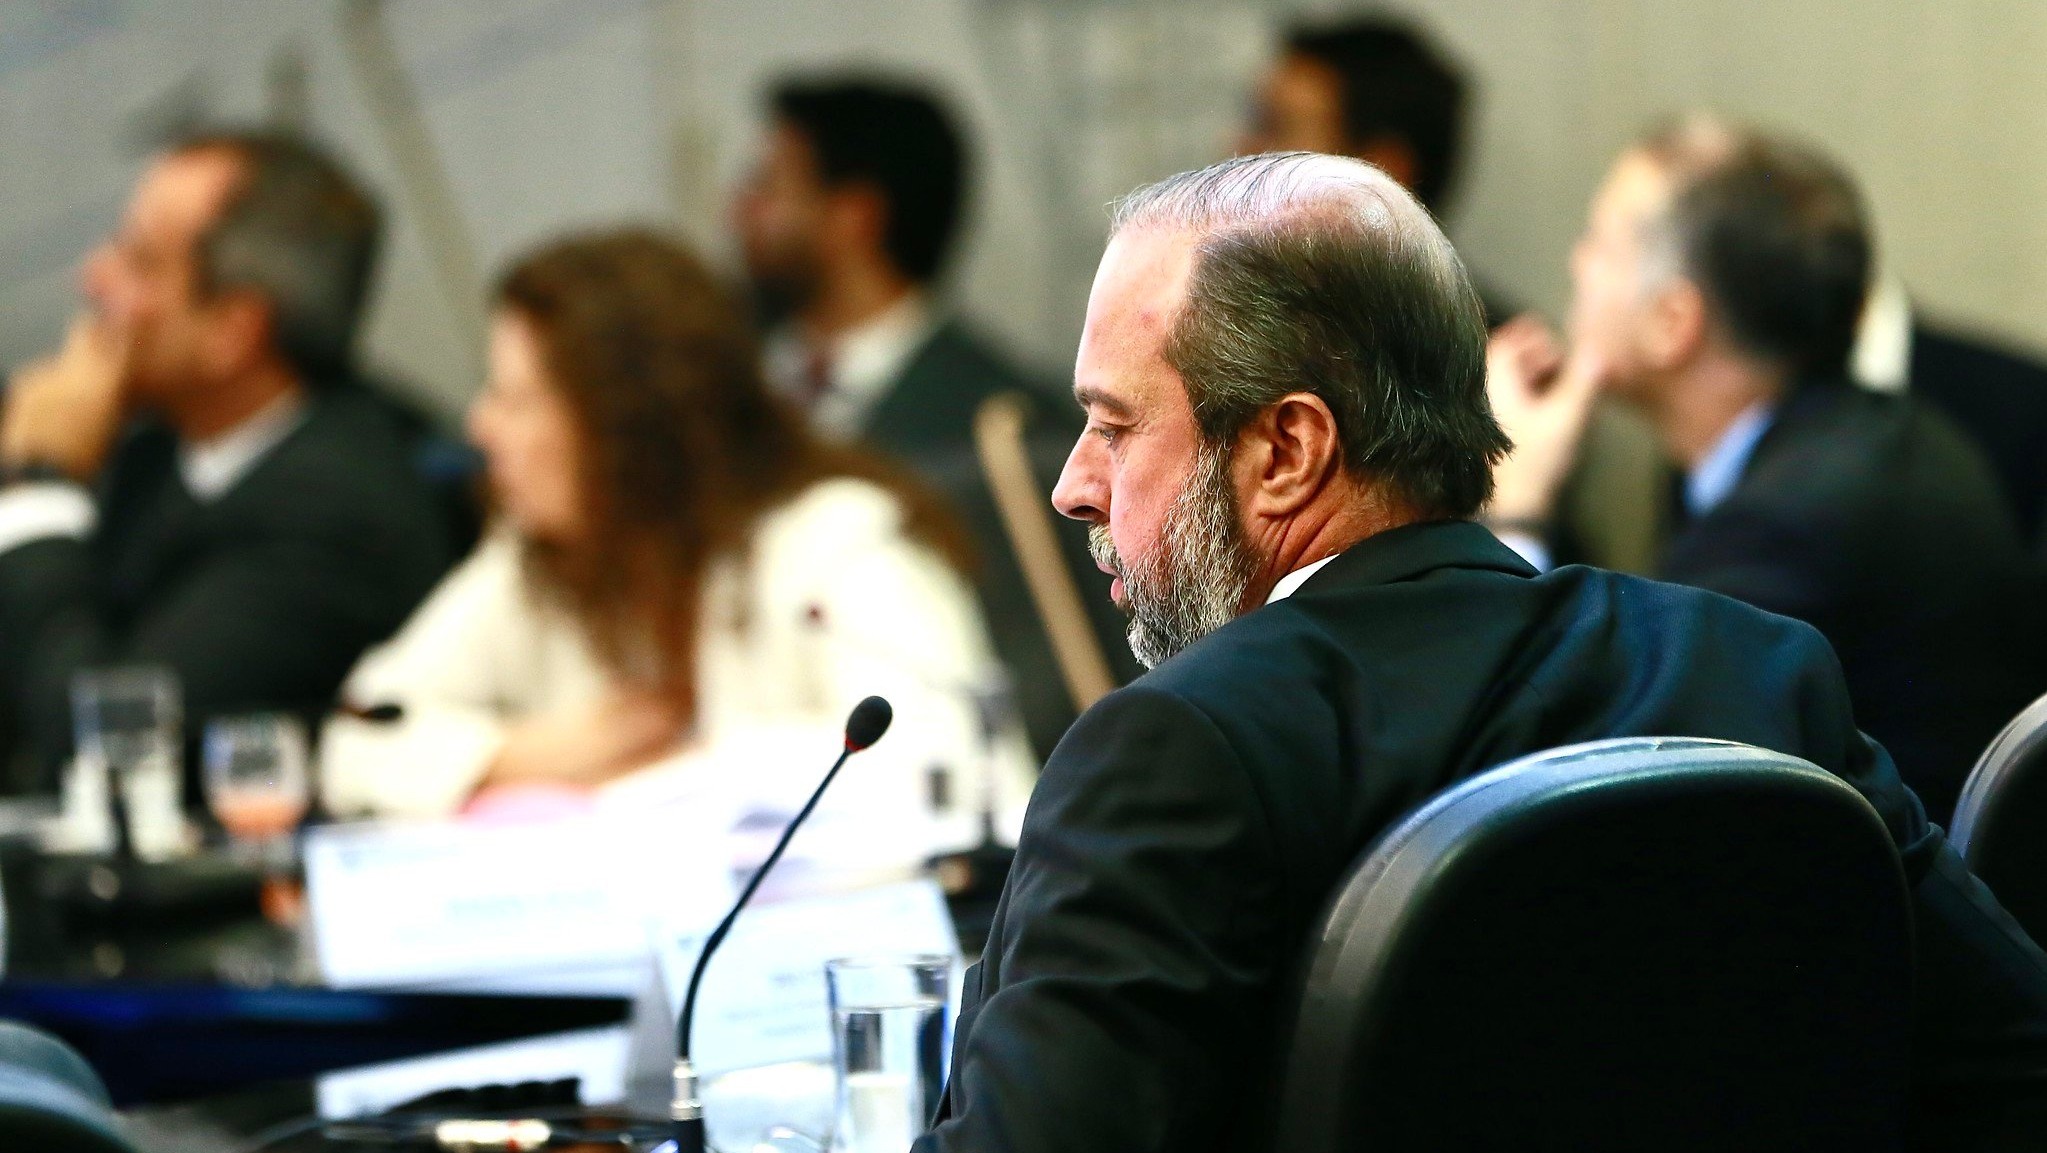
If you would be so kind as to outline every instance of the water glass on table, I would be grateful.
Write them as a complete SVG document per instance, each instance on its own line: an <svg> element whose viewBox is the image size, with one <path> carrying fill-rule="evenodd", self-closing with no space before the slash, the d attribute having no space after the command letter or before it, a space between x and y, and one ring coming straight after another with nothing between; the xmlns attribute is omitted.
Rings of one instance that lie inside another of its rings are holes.
<svg viewBox="0 0 2047 1153"><path fill-rule="evenodd" d="M306 730L295 716L272 713L220 719L208 723L202 749L204 787L211 811L234 840L252 847L268 871L263 896L265 912L277 921L295 920L298 895L289 874L292 865L291 836L308 811L310 795Z"/></svg>
<svg viewBox="0 0 2047 1153"><path fill-rule="evenodd" d="M125 832L136 855L145 860L164 860L190 848L190 830L183 813L182 734L182 700L176 674L165 668L135 666L89 670L75 675L70 688L76 753L65 783L65 821L82 832L80 847L103 848ZM126 828L109 829L115 818Z"/></svg>
<svg viewBox="0 0 2047 1153"><path fill-rule="evenodd" d="M940 955L839 958L826 964L827 990L832 1019L836 1084L836 1120L831 1147L834 1153L903 1153L933 1118L942 1090L945 1030L954 958Z"/></svg>

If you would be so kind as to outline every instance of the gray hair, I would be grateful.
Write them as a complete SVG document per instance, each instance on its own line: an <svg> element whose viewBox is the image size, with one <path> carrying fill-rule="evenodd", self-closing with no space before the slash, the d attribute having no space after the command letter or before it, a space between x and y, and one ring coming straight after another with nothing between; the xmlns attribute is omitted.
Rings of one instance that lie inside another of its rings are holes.
<svg viewBox="0 0 2047 1153"><path fill-rule="evenodd" d="M1671 193L1663 209L1644 223L1644 280L1680 276L1694 283L1710 302L1717 325L1745 351L1783 366L1796 378L1828 379L1846 376L1874 262L1874 243L1862 197L1852 177L1833 160L1807 145L1703 114L1690 115L1649 133L1633 147L1671 179Z"/></svg>
<svg viewBox="0 0 2047 1153"><path fill-rule="evenodd" d="M208 132L178 139L167 150L174 155L219 151L231 157L242 171L228 205L197 244L198 288L205 293L244 288L260 294L272 305L276 349L309 383L323 383L352 368L354 342L381 240L381 218L374 199L331 157L304 139L271 132Z"/></svg>
<svg viewBox="0 0 2047 1153"><path fill-rule="evenodd" d="M1481 306L1455 250L1425 209L1384 172L1357 160L1309 153L1280 153L1237 158L1140 188L1113 207L1113 230L1160 229L1194 234L1198 246L1185 300L1166 340L1165 359L1181 374L1197 423L1209 444L1230 444L1256 414L1290 393L1311 392L1328 404L1337 418L1346 470L1376 482L1423 519L1474 517L1492 494L1492 467L1511 447L1488 408L1484 370L1486 333Z"/></svg>

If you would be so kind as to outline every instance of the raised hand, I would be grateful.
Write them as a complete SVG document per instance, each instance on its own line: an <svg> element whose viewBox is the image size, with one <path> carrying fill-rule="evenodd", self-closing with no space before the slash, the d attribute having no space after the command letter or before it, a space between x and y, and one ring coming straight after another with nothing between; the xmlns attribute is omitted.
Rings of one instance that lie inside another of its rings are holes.
<svg viewBox="0 0 2047 1153"><path fill-rule="evenodd" d="M1537 530L1552 518L1559 489L1574 464L1603 374L1586 354L1569 355L1546 323L1532 314L1523 314L1498 329L1489 341L1487 356L1487 386L1493 413L1514 443L1513 451L1495 468L1496 493L1485 517L1490 524L1526 530Z"/></svg>
<svg viewBox="0 0 2047 1153"><path fill-rule="evenodd" d="M130 343L124 331L105 321L82 315L72 323L60 352L17 370L6 388L4 410L0 410L0 463L13 468L33 464L52 466L83 483L97 476L119 431L125 412L125 384Z"/></svg>

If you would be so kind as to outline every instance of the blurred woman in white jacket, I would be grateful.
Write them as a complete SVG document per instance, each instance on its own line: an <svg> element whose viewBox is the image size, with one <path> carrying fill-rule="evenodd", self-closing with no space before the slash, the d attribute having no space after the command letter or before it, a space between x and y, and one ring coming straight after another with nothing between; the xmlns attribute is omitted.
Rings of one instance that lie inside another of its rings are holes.
<svg viewBox="0 0 2047 1153"><path fill-rule="evenodd" d="M987 785L1012 824L1029 787L1029 753L1014 725L984 724L982 702L1001 681L946 513L931 498L867 457L817 441L761 384L755 346L733 302L695 257L655 234L629 231L558 241L515 264L496 290L487 386L470 413L470 434L484 454L501 522L394 639L366 656L343 688L348 713L326 726L321 758L324 799L338 815L440 816L523 793L634 807L680 802L757 820L794 809L835 752L845 713L875 692L894 702L896 725L820 811L858 817L841 834L900 860L967 839Z"/></svg>

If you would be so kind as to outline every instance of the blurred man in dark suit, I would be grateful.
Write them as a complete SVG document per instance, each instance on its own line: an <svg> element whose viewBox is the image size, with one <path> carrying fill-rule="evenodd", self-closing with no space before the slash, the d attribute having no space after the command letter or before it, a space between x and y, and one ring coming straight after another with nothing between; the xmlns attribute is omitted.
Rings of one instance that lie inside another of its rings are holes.
<svg viewBox="0 0 2047 1153"><path fill-rule="evenodd" d="M1536 321L1515 321L1496 336L1491 361L1494 406L1521 447L1503 471L1494 517L1504 533L1526 542L1550 523L1556 486L1592 395L1605 390L1636 406L1654 427L1673 467L1680 524L1664 545L1659 573L1815 624L1839 653L1861 725L1885 744L1935 820L1946 820L1967 771L1998 729L2047 685L2040 662L2039 585L2026 550L1980 451L1937 410L1852 387L1847 364L1869 277L1871 243L1859 197L1846 175L1815 153L1701 118L1653 135L1621 156L1598 195L1575 255L1569 355Z"/></svg>
<svg viewBox="0 0 2047 1153"><path fill-rule="evenodd" d="M953 500L974 534L980 561L978 586L999 654L1014 676L1018 704L1040 755L1048 752L1075 715L1013 549L1003 531L974 449L974 416L989 398L1009 392L1031 397L1065 440L1071 408L945 307L938 287L965 209L968 180L967 148L951 115L926 91L886 80L792 79L770 93L771 120L757 166L734 204L734 221L748 273L768 329L765 353L770 383L809 413L814 426L831 439L863 442L909 466ZM1066 542L1073 565L1084 564L1085 540L1075 533ZM1113 637L1115 624L1105 613L1096 620L1097 631Z"/></svg>
<svg viewBox="0 0 2047 1153"><path fill-rule="evenodd" d="M2031 355L1926 318L1898 279L1880 274L1873 285L1858 334L1852 365L1857 382L1880 392L1906 392L1946 413L1983 450L2024 534L2030 540L2040 539L2047 503L2047 401L2047 368Z"/></svg>
<svg viewBox="0 0 2047 1153"><path fill-rule="evenodd" d="M399 625L447 564L445 529L387 406L345 383L379 236L375 204L332 160L298 139L258 134L195 135L168 148L144 172L120 229L87 259L83 279L89 306L60 352L13 374L0 421L0 707L45 774L70 753L69 683L78 670L115 664L163 666L178 676L191 732L218 714L275 709L322 710L361 651Z"/></svg>
<svg viewBox="0 0 2047 1153"><path fill-rule="evenodd" d="M1371 163L1401 183L1440 220L1445 219L1462 163L1471 85L1461 69L1417 29L1397 19L1375 16L1334 22L1308 22L1291 27L1282 37L1282 50L1267 69L1254 96L1250 120L1238 144L1241 153L1299 150L1351 156ZM1513 313L1504 296L1481 283L1478 288L1491 325L1501 323Z"/></svg>
<svg viewBox="0 0 2047 1153"><path fill-rule="evenodd" d="M2047 367L2032 357L1954 329L1917 321L1912 328L1908 375L1909 394L1941 410L1974 439L1987 458L2023 531L2032 539L2039 539L2047 520L2047 414Z"/></svg>
<svg viewBox="0 0 2047 1153"><path fill-rule="evenodd" d="M920 1151L1215 1151L1265 1148L1299 956L1336 882L1375 836L1448 784L1534 750L1604 737L1662 734L1734 739L1801 756L1853 783L1885 819L1914 886L1920 947L1917 1105L1934 1130L1956 1111L1991 1117L2047 1086L2047 959L1967 872L1876 745L1856 731L1838 664L1813 628L1709 593L1578 566L1540 575L1475 522L1509 442L1487 408L1484 329L1477 300L1451 247L1420 206L1382 173L1349 159L1295 154L1242 158L1140 190L1122 205L1090 299L1074 382L1089 419L1055 491L1059 510L1089 523L1137 652L1153 670L1089 710L1045 767L982 962L967 975L947 1098Z"/></svg>

